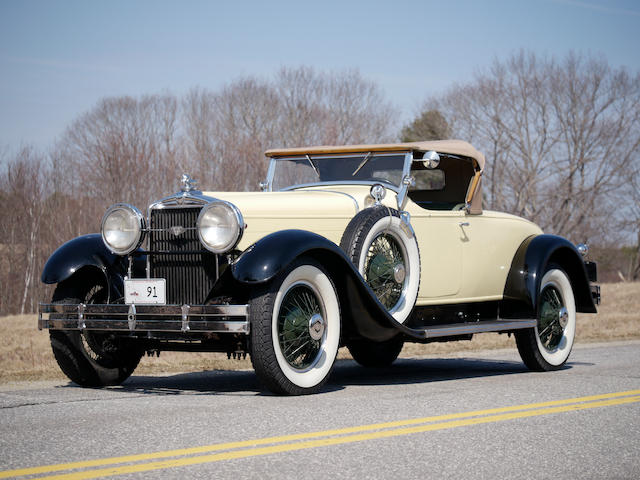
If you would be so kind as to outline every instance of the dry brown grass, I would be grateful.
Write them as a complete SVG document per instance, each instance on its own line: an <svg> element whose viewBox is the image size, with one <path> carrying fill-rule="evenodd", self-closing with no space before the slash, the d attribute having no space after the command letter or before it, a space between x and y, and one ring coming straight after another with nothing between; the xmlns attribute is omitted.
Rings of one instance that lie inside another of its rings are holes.
<svg viewBox="0 0 640 480"><path fill-rule="evenodd" d="M57 366L50 347L48 331L37 331L36 315L5 316L0 319L0 383L16 380L66 379ZM640 339L640 283L602 284L603 303L597 315L582 314L578 316L577 335L577 342L582 343L621 340ZM143 358L135 374L152 374L221 369L250 369L251 365L249 360L228 360L225 354L199 353L163 352L159 358ZM476 335L471 341L426 344L406 344L400 356L435 355L454 352L506 348L515 348L515 340L506 335L492 334ZM347 349L341 349L339 358L350 358Z"/></svg>

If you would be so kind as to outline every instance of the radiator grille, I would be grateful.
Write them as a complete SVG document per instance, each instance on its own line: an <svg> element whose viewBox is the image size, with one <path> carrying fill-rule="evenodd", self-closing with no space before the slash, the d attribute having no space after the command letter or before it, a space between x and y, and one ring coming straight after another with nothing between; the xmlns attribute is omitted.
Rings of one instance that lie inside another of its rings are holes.
<svg viewBox="0 0 640 480"><path fill-rule="evenodd" d="M216 281L216 255L204 250L198 238L196 227L196 223L200 208L169 208L151 210L150 224L151 228L149 248L150 252L150 273L152 278L166 278L166 298L168 304L202 304ZM176 236L169 230L173 227L183 227L188 229Z"/></svg>

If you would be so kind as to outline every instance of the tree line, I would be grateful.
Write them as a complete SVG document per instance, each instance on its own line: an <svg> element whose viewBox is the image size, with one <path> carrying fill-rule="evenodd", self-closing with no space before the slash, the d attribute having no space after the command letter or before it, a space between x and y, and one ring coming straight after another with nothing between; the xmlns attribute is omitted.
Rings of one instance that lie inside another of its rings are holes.
<svg viewBox="0 0 640 480"><path fill-rule="evenodd" d="M380 87L356 71L322 73L308 67L284 68L271 78L244 76L217 90L197 86L182 96L167 94L105 98L76 118L46 152L30 146L0 153L0 314L31 312L51 294L38 280L45 261L60 243L85 233L98 231L103 211L114 202L128 202L141 207L176 190L180 173L188 172L209 190L255 190L266 173L265 149L316 144L347 144L458 138L472 142L488 159L484 180L485 207L521 215L541 225L547 232L563 235L575 242L587 241L600 247L595 251L610 278L637 279L640 274L638 247L640 240L640 74L611 67L604 58L571 53L561 61L521 51L422 103L413 121L398 130L399 110L388 100Z"/></svg>

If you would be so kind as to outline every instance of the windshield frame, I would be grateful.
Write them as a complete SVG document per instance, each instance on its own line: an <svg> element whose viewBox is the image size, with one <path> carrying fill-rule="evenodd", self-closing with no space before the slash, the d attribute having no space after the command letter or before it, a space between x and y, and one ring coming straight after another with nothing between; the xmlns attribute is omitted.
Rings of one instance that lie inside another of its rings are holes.
<svg viewBox="0 0 640 480"><path fill-rule="evenodd" d="M275 175L277 162L285 160L327 160L343 158L360 158L370 155L370 158L374 157L391 156L404 156L401 181L399 185L387 181L371 180L350 180L346 179L298 184L279 189L276 191L291 191L303 188L318 186L345 185L369 185L380 184L393 191L400 196L401 192L407 188L403 180L408 175L413 157L413 152L362 152L358 153L346 153L306 155L302 154L287 156L271 157L266 179L264 191L273 192L273 182Z"/></svg>

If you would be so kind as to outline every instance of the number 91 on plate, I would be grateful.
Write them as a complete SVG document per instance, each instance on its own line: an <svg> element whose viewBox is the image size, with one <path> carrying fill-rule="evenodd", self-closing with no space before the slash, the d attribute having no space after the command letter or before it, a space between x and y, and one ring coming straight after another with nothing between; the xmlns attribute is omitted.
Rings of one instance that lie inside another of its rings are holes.
<svg viewBox="0 0 640 480"><path fill-rule="evenodd" d="M166 304L165 285L167 280L163 279L125 279L124 282L125 304Z"/></svg>

